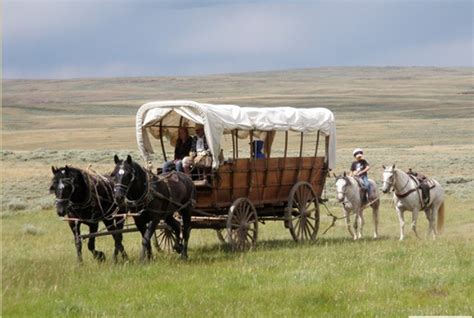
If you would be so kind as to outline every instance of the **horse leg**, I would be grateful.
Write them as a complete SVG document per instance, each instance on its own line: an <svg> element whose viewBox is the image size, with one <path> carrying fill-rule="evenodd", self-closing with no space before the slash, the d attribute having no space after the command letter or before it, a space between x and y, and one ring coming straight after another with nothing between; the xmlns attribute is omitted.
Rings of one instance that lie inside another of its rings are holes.
<svg viewBox="0 0 474 318"><path fill-rule="evenodd" d="M372 205L372 209L374 228L374 236L373 234L374 239L378 238L378 228L379 218L378 220L379 214L379 206L378 202L376 202Z"/></svg>
<svg viewBox="0 0 474 318"><path fill-rule="evenodd" d="M400 239L398 240L402 241L404 238L404 228L405 224L404 217L404 211L402 210L398 207L396 207L396 211L399 219L400 229Z"/></svg>
<svg viewBox="0 0 474 318"><path fill-rule="evenodd" d="M124 247L122 243L123 236L122 233L112 234L114 240L115 246L114 250L113 259L115 263L118 261L118 254L121 253L123 261L124 260L128 260L128 256L125 251ZM120 221L119 225L115 223L115 220L104 220L104 223L109 231L119 230L123 230L124 221Z"/></svg>
<svg viewBox="0 0 474 318"><path fill-rule="evenodd" d="M137 228L140 232L142 237L142 243L147 229L147 224L144 219L141 218L143 217L134 217L134 221ZM140 253L140 259L143 259L145 256L145 252L142 247L141 255Z"/></svg>
<svg viewBox="0 0 474 318"><path fill-rule="evenodd" d="M183 237L184 243L183 250L181 253L181 258L183 259L187 259L188 257L187 251L191 228L191 215L189 209L184 209L186 210L182 213L183 225Z"/></svg>
<svg viewBox="0 0 474 318"><path fill-rule="evenodd" d="M152 219L148 224L147 228L144 235L143 234L142 243L142 250L141 254L140 259L142 262L145 260L145 256L148 260L152 260L151 239L156 229L156 227L159 221L156 219Z"/></svg>
<svg viewBox="0 0 474 318"><path fill-rule="evenodd" d="M441 203L433 202L432 206L431 207L430 226L430 228L432 232L432 239L435 240L437 235L438 235L437 225L436 225L438 218L438 212L441 206Z"/></svg>
<svg viewBox="0 0 474 318"><path fill-rule="evenodd" d="M363 210L360 210L358 214L358 219L357 217L358 223L358 239L360 239L362 238L362 234L364 222L363 214Z"/></svg>
<svg viewBox="0 0 474 318"><path fill-rule="evenodd" d="M425 215L429 223L429 226L427 232L426 238L430 238L429 237L433 230L433 223L432 218L433 220L432 208L426 208L424 209Z"/></svg>
<svg viewBox="0 0 474 318"><path fill-rule="evenodd" d="M127 261L128 261L128 255L126 252L122 242L123 240L123 234L121 233L116 233L114 237L115 245L115 249L114 254L115 254L117 250L121 253L122 259L122 260ZM125 220L122 220L117 226L116 224L116 229L121 230L123 230L124 224L125 224Z"/></svg>
<svg viewBox="0 0 474 318"><path fill-rule="evenodd" d="M354 240L357 238L352 230L352 229L350 221L350 215L348 210L344 209L343 208L345 220L347 229L349 233Z"/></svg>
<svg viewBox="0 0 474 318"><path fill-rule="evenodd" d="M79 264L82 264L83 263L82 252L82 241L80 237L80 223L78 222L69 222L69 225L73 233L75 241L75 244L77 256L77 260Z"/></svg>
<svg viewBox="0 0 474 318"><path fill-rule="evenodd" d="M105 254L102 252L95 249L95 237L93 236L89 238L88 243L87 245L89 250L97 261L101 262L105 261ZM97 233L98 229L98 223L92 223L88 224L89 228L89 232L90 234Z"/></svg>
<svg viewBox="0 0 474 318"><path fill-rule="evenodd" d="M173 248L177 253L181 253L183 249L183 245L181 243L181 226L179 222L174 218L173 214L169 214L166 218L165 221L167 225L169 225L175 234L176 239L175 244Z"/></svg>
<svg viewBox="0 0 474 318"><path fill-rule="evenodd" d="M419 235L418 235L416 227L419 210L418 209L414 209L412 212L412 222L411 226L417 238L420 239Z"/></svg>

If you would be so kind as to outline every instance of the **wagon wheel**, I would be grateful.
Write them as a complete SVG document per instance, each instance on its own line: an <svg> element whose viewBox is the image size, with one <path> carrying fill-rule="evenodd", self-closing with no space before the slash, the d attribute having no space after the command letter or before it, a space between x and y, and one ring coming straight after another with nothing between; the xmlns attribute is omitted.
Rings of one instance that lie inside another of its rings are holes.
<svg viewBox="0 0 474 318"><path fill-rule="evenodd" d="M155 237L154 242L155 248L159 251L170 252L168 253L174 252L174 247L176 243L176 236L173 230L168 225L164 224L165 225L163 228L159 229L156 230L154 236Z"/></svg>
<svg viewBox="0 0 474 318"><path fill-rule="evenodd" d="M227 222L227 232L228 240L233 250L242 251L248 250L256 243L258 232L258 220L255 208L251 202L246 198L238 198L232 205L229 210Z"/></svg>
<svg viewBox="0 0 474 318"><path fill-rule="evenodd" d="M295 241L303 241L315 240L319 228L320 218L320 214L318 200L312 187L308 182L299 182L293 186L289 195L288 206L285 212L286 225L289 229L292 236Z"/></svg>

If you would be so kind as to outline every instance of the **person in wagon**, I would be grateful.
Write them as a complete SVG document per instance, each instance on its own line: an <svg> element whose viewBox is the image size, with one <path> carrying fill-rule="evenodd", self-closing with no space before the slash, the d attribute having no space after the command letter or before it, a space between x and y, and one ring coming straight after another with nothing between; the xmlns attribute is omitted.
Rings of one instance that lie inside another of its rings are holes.
<svg viewBox="0 0 474 318"><path fill-rule="evenodd" d="M353 152L353 156L357 159L353 162L350 169L353 176L357 177L360 179L363 186L365 188L367 200L369 200L370 188L370 183L368 179L368 174L366 173L370 170L370 166L369 164L364 158L364 154L362 149L360 148L356 148Z"/></svg>
<svg viewBox="0 0 474 318"><path fill-rule="evenodd" d="M178 137L175 148L174 153L174 159L164 163L162 168L162 172L165 173L170 171L174 164L176 171L184 172L183 163L183 159L188 155L191 150L193 139L189 135L187 127L180 127L178 133Z"/></svg>
<svg viewBox="0 0 474 318"><path fill-rule="evenodd" d="M256 139L252 141L252 152L251 154L252 158L261 159L265 159L265 154L263 153L264 143L263 141L259 139Z"/></svg>
<svg viewBox="0 0 474 318"><path fill-rule="evenodd" d="M212 158L209 149L205 134L203 125L197 123L195 128L196 134L192 139L191 149L188 156L183 159L183 168L185 173L190 173L190 167L197 164L205 166L210 166L212 163Z"/></svg>

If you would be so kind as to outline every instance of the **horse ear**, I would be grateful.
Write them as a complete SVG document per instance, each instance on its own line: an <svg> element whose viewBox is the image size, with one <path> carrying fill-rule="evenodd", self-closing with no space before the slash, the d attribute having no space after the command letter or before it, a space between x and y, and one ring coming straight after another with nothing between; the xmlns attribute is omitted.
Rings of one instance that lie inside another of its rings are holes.
<svg viewBox="0 0 474 318"><path fill-rule="evenodd" d="M114 156L114 160L115 164L118 164L120 160L118 156L115 154Z"/></svg>
<svg viewBox="0 0 474 318"><path fill-rule="evenodd" d="M56 174L57 170L54 166L51 166L52 173L55 174Z"/></svg>
<svg viewBox="0 0 474 318"><path fill-rule="evenodd" d="M65 167L65 172L66 176L68 176L70 171L70 169L67 164Z"/></svg>
<svg viewBox="0 0 474 318"><path fill-rule="evenodd" d="M128 155L127 158L127 162L128 164L132 164L132 159L130 155Z"/></svg>
<svg viewBox="0 0 474 318"><path fill-rule="evenodd" d="M343 176L346 177L346 171L344 171Z"/></svg>
<svg viewBox="0 0 474 318"><path fill-rule="evenodd" d="M392 169L395 169L395 164L393 164Z"/></svg>
<svg viewBox="0 0 474 318"><path fill-rule="evenodd" d="M386 169L386 166L384 165L382 165L383 169Z"/></svg>

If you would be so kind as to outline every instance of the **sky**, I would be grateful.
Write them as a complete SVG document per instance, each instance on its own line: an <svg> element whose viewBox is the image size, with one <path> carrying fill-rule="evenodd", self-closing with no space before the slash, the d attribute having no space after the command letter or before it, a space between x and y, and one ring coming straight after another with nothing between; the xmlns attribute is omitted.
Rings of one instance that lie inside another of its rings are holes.
<svg viewBox="0 0 474 318"><path fill-rule="evenodd" d="M264 0L244 1L221 1L83 0L4 0L2 4L2 56L3 78L46 79L140 76L166 76L199 75L339 66L474 66L473 36L474 0L417 0L277 1Z"/></svg>

